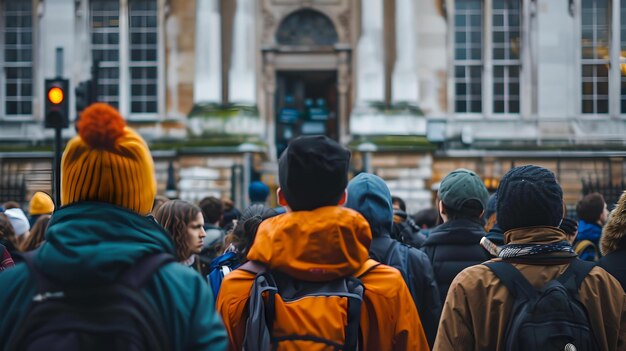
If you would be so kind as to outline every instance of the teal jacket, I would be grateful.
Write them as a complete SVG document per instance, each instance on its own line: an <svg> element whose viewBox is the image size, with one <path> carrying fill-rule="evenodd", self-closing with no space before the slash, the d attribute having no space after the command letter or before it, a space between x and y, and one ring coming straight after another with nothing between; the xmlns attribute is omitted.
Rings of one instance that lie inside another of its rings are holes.
<svg viewBox="0 0 626 351"><path fill-rule="evenodd" d="M64 284L80 286L113 281L133 263L148 254L165 252L174 254L173 244L165 230L152 219L106 203L82 202L61 208L53 214L46 235L46 240L35 258L35 263L40 270L52 279ZM171 350L222 350L227 348L227 337L221 321L215 311L214 302L208 284L198 273L178 263L163 265L143 289L148 300L156 306L164 318L164 325L169 335ZM24 316L35 292L34 281L29 270L24 263L0 273L0 305L2 309L0 316L0 340L7 340ZM0 351L7 346L0 342Z"/></svg>

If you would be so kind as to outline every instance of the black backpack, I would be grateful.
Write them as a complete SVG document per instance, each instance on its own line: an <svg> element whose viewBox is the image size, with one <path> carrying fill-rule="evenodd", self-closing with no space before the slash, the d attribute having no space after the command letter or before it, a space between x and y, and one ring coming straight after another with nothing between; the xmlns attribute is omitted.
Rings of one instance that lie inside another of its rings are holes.
<svg viewBox="0 0 626 351"><path fill-rule="evenodd" d="M574 259L564 273L556 279L549 281L541 290L536 290L520 272L512 264L502 261L485 263L503 283L515 299L512 307L511 316L507 329L504 349L511 351L522 350L564 350L568 351L583 350L587 351L600 350L593 333L585 307L578 299L578 291L581 283L594 266L594 264Z"/></svg>
<svg viewBox="0 0 626 351"><path fill-rule="evenodd" d="M108 285L81 287L62 287L49 279L36 268L33 260L34 252L22 255L36 282L37 290L28 311L16 328L7 344L7 350L33 351L38 350L52 351L57 350L169 350L169 341L163 325L163 318L155 307L146 298L139 290L160 267L175 260L172 255L163 253L148 256L138 261L112 284Z"/></svg>

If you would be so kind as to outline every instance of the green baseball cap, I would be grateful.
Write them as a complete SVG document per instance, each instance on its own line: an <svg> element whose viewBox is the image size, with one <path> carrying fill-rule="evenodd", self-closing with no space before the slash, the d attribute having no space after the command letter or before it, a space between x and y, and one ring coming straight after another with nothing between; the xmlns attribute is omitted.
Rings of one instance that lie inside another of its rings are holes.
<svg viewBox="0 0 626 351"><path fill-rule="evenodd" d="M468 200L476 200L481 204L483 209L485 209L489 196L487 189L478 175L472 171L460 168L450 173L441 181L438 193L438 197L447 207L458 211L462 209Z"/></svg>

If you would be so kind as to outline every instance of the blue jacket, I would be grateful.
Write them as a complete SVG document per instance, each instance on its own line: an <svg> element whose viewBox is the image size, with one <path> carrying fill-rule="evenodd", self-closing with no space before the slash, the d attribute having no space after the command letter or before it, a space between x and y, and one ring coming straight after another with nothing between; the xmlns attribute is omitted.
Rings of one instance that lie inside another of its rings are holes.
<svg viewBox="0 0 626 351"><path fill-rule="evenodd" d="M214 300L217 300L218 295L220 290L221 284L224 278L224 274L223 267L227 267L231 271L237 268L241 265L240 258L236 253L232 252L226 252L213 260L210 265L210 272L207 276L207 279L211 288L213 294Z"/></svg>
<svg viewBox="0 0 626 351"><path fill-rule="evenodd" d="M578 233L576 239L576 243L584 240L588 240L592 242L599 251L600 244L600 238L602 234L602 227L596 223L589 223L581 219L578 225ZM593 248L589 248L579 254L580 259L588 261L594 261L600 257L596 257L595 249L594 251Z"/></svg>
<svg viewBox="0 0 626 351"><path fill-rule="evenodd" d="M390 237L393 221L393 211L390 192L383 180L379 177L371 174L361 173L348 184L348 198L345 206L355 210L365 217L370 226L373 238L369 252L371 257L376 260L399 270L411 294L418 311L426 336L431 347L434 343L441 312L441 304L438 290L431 264L427 256L419 250L400 243Z"/></svg>
<svg viewBox="0 0 626 351"><path fill-rule="evenodd" d="M90 202L82 202L61 208L54 213L46 233L46 240L35 258L35 265L51 279L60 284L80 287L105 282L112 282L123 272L135 262L149 254L166 252L174 255L174 248L168 234L152 219L110 204ZM160 268L142 290L149 302L155 305L163 317L165 329L168 333L171 350L224 350L227 346L226 333L215 311L213 299L206 281L197 273L178 263L171 263ZM0 274L0 306L4 307L0 317L0 340L7 340L22 319L35 292L34 279L25 264L21 264ZM7 346L0 342L0 351Z"/></svg>

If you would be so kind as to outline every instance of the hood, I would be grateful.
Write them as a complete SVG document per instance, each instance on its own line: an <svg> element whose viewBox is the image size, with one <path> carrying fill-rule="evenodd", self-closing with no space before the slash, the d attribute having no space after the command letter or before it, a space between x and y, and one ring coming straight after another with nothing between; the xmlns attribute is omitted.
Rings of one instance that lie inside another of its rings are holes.
<svg viewBox="0 0 626 351"><path fill-rule="evenodd" d="M606 255L624 247L626 243L626 191L620 197L615 208L611 212L607 221L603 229L602 235L600 239L600 248L603 255Z"/></svg>
<svg viewBox="0 0 626 351"><path fill-rule="evenodd" d="M361 173L350 181L347 188L348 196L344 206L355 210L365 217L369 224L374 237L383 235L387 235L392 231L393 214L393 210L390 192L383 179L375 175L366 173Z"/></svg>
<svg viewBox="0 0 626 351"><path fill-rule="evenodd" d="M44 274L57 281L80 285L106 283L114 280L133 263L148 254L165 252L174 254L174 247L167 233L153 218L145 217L120 207L104 203L90 202L81 202L58 209L51 218L45 237L46 241L38 251L35 262Z"/></svg>
<svg viewBox="0 0 626 351"><path fill-rule="evenodd" d="M250 260L254 260L299 279L309 281L327 281L354 274L368 258L368 253L372 238L369 226L366 220L357 212L343 207L333 206L328 206L309 211L300 211L290 212L264 220L259 227L254 243L246 257Z"/></svg>

